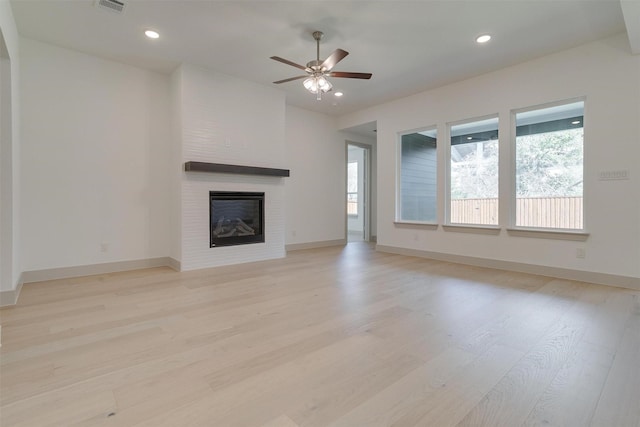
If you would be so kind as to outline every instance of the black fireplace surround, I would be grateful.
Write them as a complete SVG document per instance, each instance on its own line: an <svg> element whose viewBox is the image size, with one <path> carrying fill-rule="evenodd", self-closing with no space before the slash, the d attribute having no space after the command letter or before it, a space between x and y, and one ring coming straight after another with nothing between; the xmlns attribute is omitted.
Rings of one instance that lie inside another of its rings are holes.
<svg viewBox="0 0 640 427"><path fill-rule="evenodd" d="M256 192L232 192L210 191L210 247L230 246L254 243L261 243L265 241L264 226L264 193Z"/></svg>

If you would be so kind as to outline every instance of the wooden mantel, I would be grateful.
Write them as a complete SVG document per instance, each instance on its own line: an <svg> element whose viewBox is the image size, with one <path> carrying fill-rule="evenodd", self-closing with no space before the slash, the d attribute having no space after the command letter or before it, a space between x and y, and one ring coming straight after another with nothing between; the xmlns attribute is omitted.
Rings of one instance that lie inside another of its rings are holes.
<svg viewBox="0 0 640 427"><path fill-rule="evenodd" d="M290 170L286 169L281 169L260 167L213 163L189 161L185 163L185 171L190 172L228 173L229 174L260 175L265 176L286 177L290 177Z"/></svg>

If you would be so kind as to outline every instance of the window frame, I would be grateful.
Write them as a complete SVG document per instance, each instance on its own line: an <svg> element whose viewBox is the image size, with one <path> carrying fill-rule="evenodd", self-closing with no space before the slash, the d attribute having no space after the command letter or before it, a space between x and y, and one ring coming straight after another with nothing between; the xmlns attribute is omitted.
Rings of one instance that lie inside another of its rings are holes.
<svg viewBox="0 0 640 427"><path fill-rule="evenodd" d="M477 230L481 233L483 229L490 230L501 229L501 210L502 200L500 191L502 178L500 173L501 169L501 154L502 150L500 126L500 113L494 113L456 121L447 122L445 126L446 138L446 144L444 156L445 178L444 199L444 221L443 226L446 231L470 231ZM498 194L497 198L498 202L498 218L496 224L455 223L451 222L451 204L452 200L451 193L451 146L451 127L490 119L497 119L498 135Z"/></svg>
<svg viewBox="0 0 640 427"><path fill-rule="evenodd" d="M403 224L433 226L437 227L439 215L439 185L440 155L441 145L440 130L437 124L403 131L396 133L396 145L395 149L396 157L395 191L396 189L394 224L399 225ZM431 221L411 220L402 218L402 137L421 132L429 132L434 130L436 134L436 163L435 186L436 191L435 202L435 219Z"/></svg>
<svg viewBox="0 0 640 427"><path fill-rule="evenodd" d="M571 240L585 240L589 235L587 228L587 208L588 180L586 179L585 168L587 156L587 131L588 127L587 112L587 98L583 96L544 103L510 110L510 168L509 219L507 231L510 235L522 237L529 237ZM583 102L583 138L582 142L583 146L582 169L583 173L582 210L582 229L576 229L521 226L516 225L517 217L517 121L517 114L550 108L579 102Z"/></svg>

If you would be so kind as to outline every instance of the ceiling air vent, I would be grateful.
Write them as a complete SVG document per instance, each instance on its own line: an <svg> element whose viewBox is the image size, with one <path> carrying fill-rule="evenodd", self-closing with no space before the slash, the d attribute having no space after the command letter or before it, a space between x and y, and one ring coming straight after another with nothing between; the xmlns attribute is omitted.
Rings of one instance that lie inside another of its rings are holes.
<svg viewBox="0 0 640 427"><path fill-rule="evenodd" d="M123 13L125 7L125 3L117 0L97 0L95 4L98 8L120 14Z"/></svg>

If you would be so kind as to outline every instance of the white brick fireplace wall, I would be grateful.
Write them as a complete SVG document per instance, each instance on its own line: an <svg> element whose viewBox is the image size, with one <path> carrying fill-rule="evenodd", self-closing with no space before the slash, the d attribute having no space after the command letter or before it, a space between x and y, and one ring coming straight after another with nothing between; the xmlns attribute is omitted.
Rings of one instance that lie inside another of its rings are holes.
<svg viewBox="0 0 640 427"><path fill-rule="evenodd" d="M285 223L284 178L253 175L244 175L198 172L181 172L180 194L173 198L174 202L180 203L180 251L173 251L181 254L181 270L188 270L285 257ZM174 113L181 129L177 134L182 154L179 167L183 168L186 161L193 161L288 169L284 163L285 135L285 99L282 93L274 89L184 64L176 72L172 79L174 86L174 105L179 106ZM209 191L253 191L265 193L265 243L209 248Z"/></svg>

